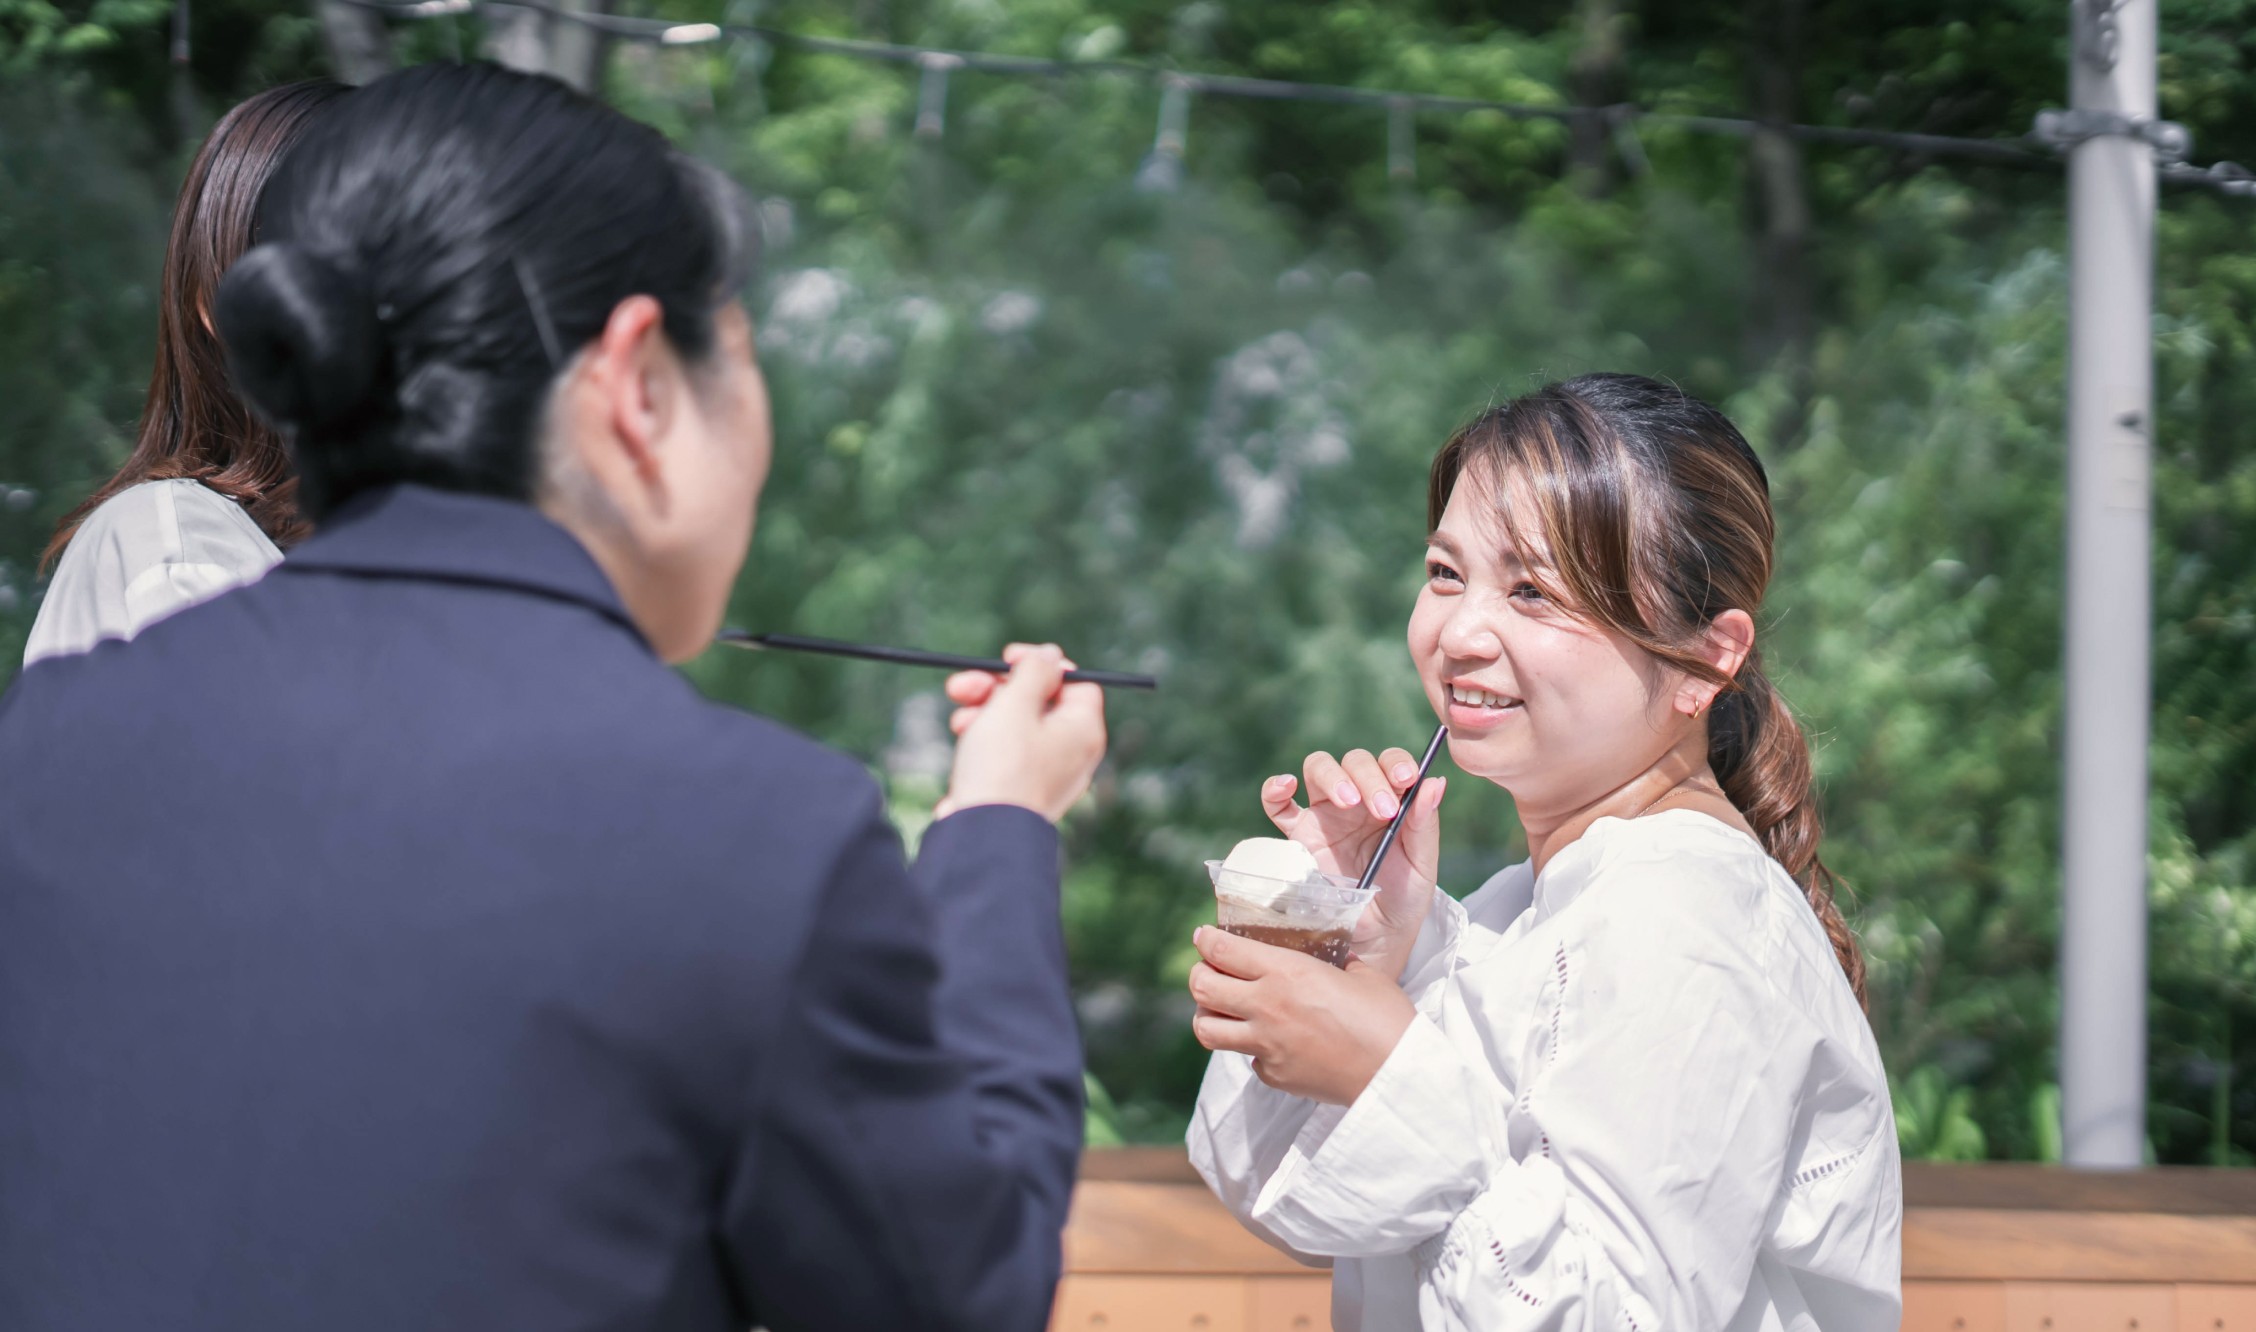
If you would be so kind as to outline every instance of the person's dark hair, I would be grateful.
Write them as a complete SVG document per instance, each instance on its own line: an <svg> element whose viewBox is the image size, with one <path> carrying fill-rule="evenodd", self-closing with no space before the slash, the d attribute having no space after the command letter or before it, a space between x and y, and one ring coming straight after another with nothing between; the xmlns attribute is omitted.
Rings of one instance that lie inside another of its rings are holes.
<svg viewBox="0 0 2256 1332"><path fill-rule="evenodd" d="M317 519L360 490L401 481L530 501L540 479L536 445L546 390L576 350L598 335L618 302L641 293L661 303L667 339L692 362L711 350L714 314L744 279L752 237L739 193L717 172L676 151L656 132L550 79L483 65L434 64L404 69L363 87L318 126L270 184L260 211L261 242L225 278L216 307L217 322L241 391L289 438L303 481L304 504Z"/></svg>
<svg viewBox="0 0 2256 1332"><path fill-rule="evenodd" d="M1490 410L1453 436L1437 455L1429 476L1429 526L1437 526L1458 481L1470 472L1502 497L1516 490L1539 526L1548 567L1530 575L1576 616L1619 633L1656 657L1696 677L1722 685L1709 717L1710 766L1768 851L1799 881L1861 1003L1865 1002L1865 968L1860 948L1834 903L1837 881L1818 855L1822 831L1809 748L1795 717L1763 671L1759 649L1751 651L1735 677L1725 677L1699 655L1710 623L1728 609L1757 613L1772 573L1775 524L1765 470L1742 434L1721 412L1672 386L1630 374L1593 374L1550 385ZM1523 548L1510 506L1499 502L1497 518Z"/></svg>
<svg viewBox="0 0 2256 1332"><path fill-rule="evenodd" d="M270 89L238 103L211 130L193 160L175 204L161 280L155 361L134 448L117 472L61 521L42 556L41 568L50 566L94 509L125 489L148 481L189 478L239 502L267 535L286 549L309 530L296 505L296 480L283 441L238 397L229 383L223 349L210 321L214 294L225 272L255 241L254 221L261 193L281 159L322 111L349 90L336 82L313 80Z"/></svg>

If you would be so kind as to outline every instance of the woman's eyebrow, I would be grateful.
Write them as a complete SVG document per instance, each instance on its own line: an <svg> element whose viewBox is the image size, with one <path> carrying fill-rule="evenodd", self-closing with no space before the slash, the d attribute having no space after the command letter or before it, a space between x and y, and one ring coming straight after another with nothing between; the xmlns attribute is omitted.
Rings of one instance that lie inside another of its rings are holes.
<svg viewBox="0 0 2256 1332"><path fill-rule="evenodd" d="M1436 530L1429 533L1428 544L1439 549L1454 558L1461 557L1462 551L1455 541L1444 533Z"/></svg>

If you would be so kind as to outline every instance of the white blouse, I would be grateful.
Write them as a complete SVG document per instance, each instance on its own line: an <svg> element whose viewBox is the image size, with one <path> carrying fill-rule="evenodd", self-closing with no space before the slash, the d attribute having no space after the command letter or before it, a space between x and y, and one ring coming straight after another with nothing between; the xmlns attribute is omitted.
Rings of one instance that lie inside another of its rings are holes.
<svg viewBox="0 0 2256 1332"><path fill-rule="evenodd" d="M191 479L145 482L120 492L90 513L63 551L27 641L23 664L87 650L106 639L131 639L148 625L227 590L259 579L283 558L280 551L238 503Z"/></svg>
<svg viewBox="0 0 2256 1332"><path fill-rule="evenodd" d="M1525 862L1498 875L1461 905L1440 894L1403 977L1420 1015L1352 1106L1319 1105L1260 1084L1244 1055L1212 1057L1189 1135L1191 1159L1222 1201L1252 1230L1307 1263L1333 1266L1334 1327L1349 1332L1407 1329L1604 1329L1608 1332L1894 1332L1900 1317L1901 1172L1889 1093L1875 1041L1817 919L1793 879L1746 834L1692 810L1600 821L1534 876Z"/></svg>

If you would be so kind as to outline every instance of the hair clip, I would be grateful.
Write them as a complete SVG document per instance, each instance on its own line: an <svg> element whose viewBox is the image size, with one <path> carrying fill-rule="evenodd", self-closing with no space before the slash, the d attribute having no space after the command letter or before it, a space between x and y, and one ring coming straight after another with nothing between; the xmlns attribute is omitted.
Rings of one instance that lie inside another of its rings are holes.
<svg viewBox="0 0 2256 1332"><path fill-rule="evenodd" d="M564 361L560 341L550 320L537 283L520 256L512 255L510 263L536 327L537 332L553 370L562 370Z"/></svg>

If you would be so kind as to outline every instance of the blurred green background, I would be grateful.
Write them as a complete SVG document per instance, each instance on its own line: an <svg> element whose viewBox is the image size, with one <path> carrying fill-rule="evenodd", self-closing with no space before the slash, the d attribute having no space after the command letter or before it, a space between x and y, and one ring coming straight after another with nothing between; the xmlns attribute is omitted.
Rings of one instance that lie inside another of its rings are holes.
<svg viewBox="0 0 2256 1332"><path fill-rule="evenodd" d="M1085 663L1164 672L1163 693L1112 697L1113 754L1090 801L1070 819L1066 909L1102 1141L1177 1138L1204 1061L1187 1030L1188 933L1210 910L1199 860L1262 828L1255 785L1311 748L1417 743L1429 726L1400 638L1421 570L1424 464L1454 424L1545 379L1605 368L1669 377L1729 408L1767 459L1782 520L1781 572L1764 615L1770 661L1816 738L1836 866L1873 964L1872 1018L1893 1074L1907 1155L2054 1159L2061 615L2065 245L2060 174L1641 128L1634 143L1491 113L1419 115L1413 179L1390 176L1380 110L1195 98L1179 188L1138 189L1160 99L1149 77L953 77L944 135L915 136L916 70L754 43L678 48L616 44L599 61L602 93L733 172L761 199L768 263L751 301L776 405L779 460L733 615L743 625L978 652L1011 637L1060 640ZM1553 0L1510 7L1372 0L858 0L844 4L623 0L619 12L981 50L1554 104L1583 103L2008 138L2065 96L2068 6L2060 1ZM2151 1154L2159 1161L2247 1164L2256 1159L2256 351L2256 202L2165 190L2159 234L2152 838ZM153 289L171 196L196 138L230 100L337 60L310 0L195 0L190 65L167 64L170 6L158 0L0 0L0 663L14 664L39 595L31 564L53 523L125 455L154 339ZM945 770L936 679L867 665L713 653L688 669L709 693L780 717L871 762L913 836ZM2194 129L2197 161L2256 157L2256 0L2163 0L2162 111ZM1458 787L1446 820L1446 885L1462 894L1523 851L1502 792ZM392 61L475 53L489 33L472 17L393 27Z"/></svg>

